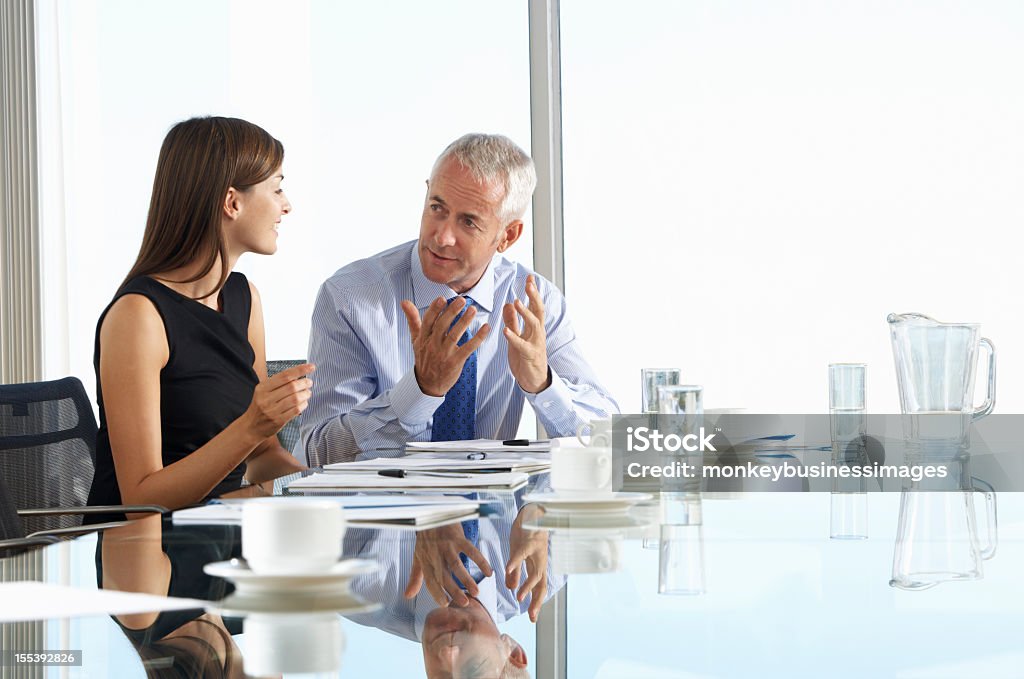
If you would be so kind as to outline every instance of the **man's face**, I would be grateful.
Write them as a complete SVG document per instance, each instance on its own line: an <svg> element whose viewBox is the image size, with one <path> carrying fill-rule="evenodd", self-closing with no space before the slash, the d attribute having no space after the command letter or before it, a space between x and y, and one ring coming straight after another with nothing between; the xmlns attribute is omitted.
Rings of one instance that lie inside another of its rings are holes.
<svg viewBox="0 0 1024 679"><path fill-rule="evenodd" d="M519 645L508 637L500 634L493 621L478 601L471 598L468 606L464 608L452 607L440 608L430 612L425 621L422 642L425 669L428 679L458 679L462 677L498 677L507 663L525 666L525 655Z"/></svg>
<svg viewBox="0 0 1024 679"><path fill-rule="evenodd" d="M501 223L498 212L504 193L504 187L497 183L480 183L455 158L448 158L428 181L428 188L422 217L418 245L418 250L422 268L426 277L433 282L445 284L458 293L466 292L479 281L495 252L503 252L521 235L522 221L516 220L506 225Z"/></svg>

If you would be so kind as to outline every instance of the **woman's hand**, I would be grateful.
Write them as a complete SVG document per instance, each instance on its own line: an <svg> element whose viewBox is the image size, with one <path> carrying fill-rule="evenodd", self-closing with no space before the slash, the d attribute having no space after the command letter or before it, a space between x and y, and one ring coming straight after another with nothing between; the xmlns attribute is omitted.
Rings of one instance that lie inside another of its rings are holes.
<svg viewBox="0 0 1024 679"><path fill-rule="evenodd" d="M249 407L243 416L249 426L261 439L274 435L289 421L303 412L307 406L311 393L312 381L306 377L315 370L315 365L306 363L285 370L259 383L256 387Z"/></svg>

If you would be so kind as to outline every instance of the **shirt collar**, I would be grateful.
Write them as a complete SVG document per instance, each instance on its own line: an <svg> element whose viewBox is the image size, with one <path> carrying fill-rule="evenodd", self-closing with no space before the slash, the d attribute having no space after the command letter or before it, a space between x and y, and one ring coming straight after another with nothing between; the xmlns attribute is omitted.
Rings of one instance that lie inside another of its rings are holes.
<svg viewBox="0 0 1024 679"><path fill-rule="evenodd" d="M419 245L418 239L412 243L410 256L411 272L414 301L418 309L422 310L429 306L437 296L449 300L460 295L445 284L436 283L427 279L423 271L418 251ZM478 307L489 313L494 309L495 280L494 267L498 257L497 252L492 258L480 279L474 287L462 294L470 297Z"/></svg>

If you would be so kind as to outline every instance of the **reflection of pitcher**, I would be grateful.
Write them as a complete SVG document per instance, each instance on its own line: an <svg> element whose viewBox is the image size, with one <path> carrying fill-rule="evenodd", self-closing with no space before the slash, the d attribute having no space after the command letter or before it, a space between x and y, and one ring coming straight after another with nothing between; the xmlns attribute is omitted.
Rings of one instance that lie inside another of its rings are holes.
<svg viewBox="0 0 1024 679"><path fill-rule="evenodd" d="M967 413L976 419L991 413L995 403L995 350L990 340L979 337L979 324L941 323L921 314L909 313L888 315L900 396L901 410L904 414L923 413ZM974 379L979 346L984 346L989 352L987 396L981 407L973 408Z"/></svg>
<svg viewBox="0 0 1024 679"><path fill-rule="evenodd" d="M890 585L907 590L927 589L945 581L982 579L982 561L993 557L996 549L997 523L995 497L992 487L979 479L973 479L975 483L985 486L985 490L934 491L904 490L901 497L899 524ZM983 492L986 500L986 545L983 549L979 544L974 506L974 492Z"/></svg>

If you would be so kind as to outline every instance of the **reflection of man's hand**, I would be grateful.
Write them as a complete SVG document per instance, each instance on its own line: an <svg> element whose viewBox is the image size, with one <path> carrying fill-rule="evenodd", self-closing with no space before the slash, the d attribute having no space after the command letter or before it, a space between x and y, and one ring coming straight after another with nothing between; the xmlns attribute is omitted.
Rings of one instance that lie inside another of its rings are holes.
<svg viewBox="0 0 1024 679"><path fill-rule="evenodd" d="M462 563L459 554L463 553L478 566L485 575L490 576L493 572L486 558L466 537L460 523L417 532L413 561L408 584L404 594L407 599L415 597L424 584L438 606L447 607L450 599L456 606L466 606L470 601L454 579L463 583L471 596L477 596L480 588Z"/></svg>
<svg viewBox="0 0 1024 679"><path fill-rule="evenodd" d="M525 291L529 301L528 307L516 298L514 304L505 304L503 308L504 335L508 343L508 356L510 369L517 382L524 391L531 393L538 393L550 386L550 380L546 350L546 333L544 325L544 306L533 275L526 278ZM521 332L518 317L522 317L523 325Z"/></svg>
<svg viewBox="0 0 1024 679"><path fill-rule="evenodd" d="M542 511L537 505L527 505L520 512L513 524L510 534L510 558L506 568L505 585L513 591L519 583L521 567L525 564L527 577L516 593L516 599L520 602L524 601L527 594L532 594L528 611L531 622L536 622L546 596L547 586L546 571L548 555L548 531L523 529L522 525L523 521L538 516Z"/></svg>
<svg viewBox="0 0 1024 679"><path fill-rule="evenodd" d="M466 360L482 343L489 333L490 325L485 323L463 346L458 346L458 341L469 326L476 312L471 306L453 326L453 321L467 303L465 298L459 297L446 306L445 300L440 297L432 302L421 319L415 306L410 300L402 300L401 307L406 316L411 336L415 359L415 376L422 392L432 396L443 396L457 382Z"/></svg>

